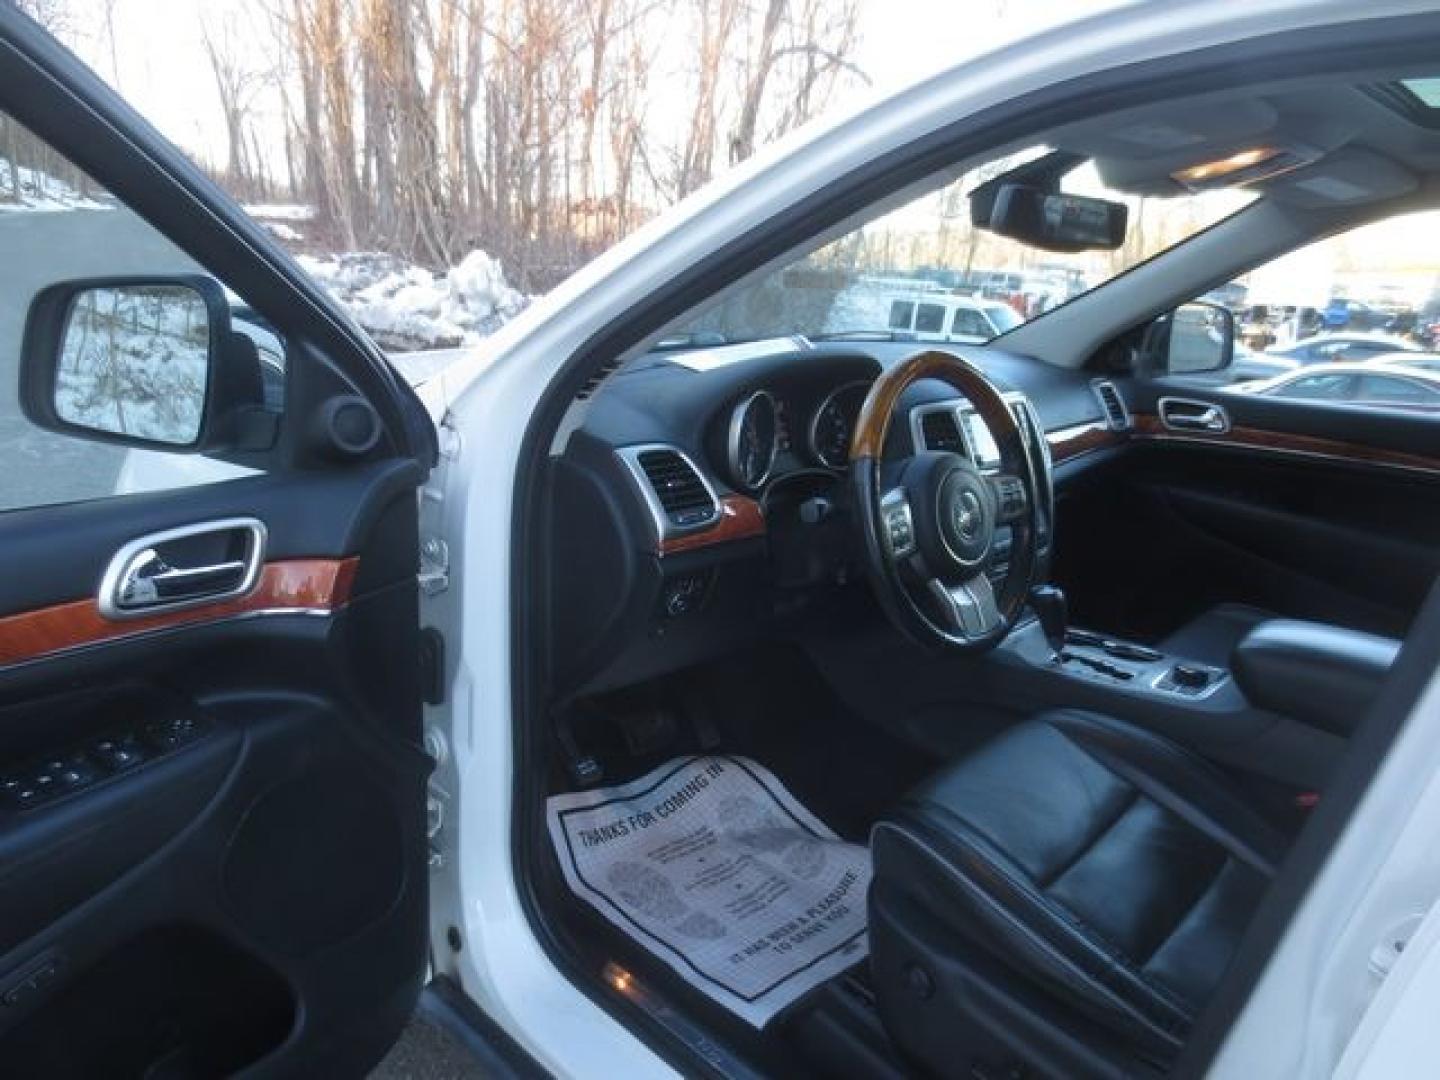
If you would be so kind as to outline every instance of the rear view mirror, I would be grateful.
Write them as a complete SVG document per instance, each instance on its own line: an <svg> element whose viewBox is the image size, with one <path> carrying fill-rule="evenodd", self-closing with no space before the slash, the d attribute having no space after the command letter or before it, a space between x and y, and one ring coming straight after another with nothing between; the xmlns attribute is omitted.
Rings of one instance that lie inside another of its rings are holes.
<svg viewBox="0 0 1440 1080"><path fill-rule="evenodd" d="M1223 370L1232 364L1234 351L1234 316L1223 306L1195 300L1154 321L1147 335L1144 349L1154 369L1171 374L1193 374Z"/></svg>
<svg viewBox="0 0 1440 1080"><path fill-rule="evenodd" d="M1029 185L1006 183L992 189L978 189L971 198L972 225L1017 240L1029 246L1059 252L1117 249L1124 243L1128 219L1128 209L1124 204L1091 197L1069 194Z"/></svg>
<svg viewBox="0 0 1440 1080"><path fill-rule="evenodd" d="M174 450L199 450L215 410L217 365L232 337L227 297L217 282L199 275L168 278L95 280L63 283L44 289L31 305L24 338L21 395L27 417L38 426L94 439Z"/></svg>

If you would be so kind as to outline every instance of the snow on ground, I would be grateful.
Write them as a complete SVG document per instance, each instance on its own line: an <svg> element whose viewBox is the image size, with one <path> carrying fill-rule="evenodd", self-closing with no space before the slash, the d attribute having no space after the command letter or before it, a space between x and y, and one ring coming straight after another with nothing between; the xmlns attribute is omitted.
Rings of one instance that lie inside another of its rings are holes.
<svg viewBox="0 0 1440 1080"><path fill-rule="evenodd" d="M242 206L245 212L260 223L264 228L279 240L288 244L304 243L306 236L298 226L312 221L315 216L315 209L310 205L290 203L253 203Z"/></svg>
<svg viewBox="0 0 1440 1080"><path fill-rule="evenodd" d="M100 201L82 194L69 185L41 171L24 166L18 166L8 159L0 158L0 212L34 211L47 212L74 210L109 209L113 204Z"/></svg>
<svg viewBox="0 0 1440 1080"><path fill-rule="evenodd" d="M244 211L251 216L262 221L307 221L313 219L316 213L314 207L303 204L279 203L258 203L243 205Z"/></svg>
<svg viewBox="0 0 1440 1080"><path fill-rule="evenodd" d="M396 256L377 252L344 253L330 256L298 256L299 263L329 291L384 348L393 351L446 348L473 343L495 331L527 305L529 299L506 283L500 263L484 251L474 250L447 272L435 273Z"/></svg>

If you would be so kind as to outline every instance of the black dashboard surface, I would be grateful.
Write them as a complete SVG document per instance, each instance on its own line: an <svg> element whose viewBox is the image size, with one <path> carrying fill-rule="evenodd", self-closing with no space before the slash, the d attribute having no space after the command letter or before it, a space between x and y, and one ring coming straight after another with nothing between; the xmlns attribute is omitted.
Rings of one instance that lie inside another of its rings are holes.
<svg viewBox="0 0 1440 1080"><path fill-rule="evenodd" d="M868 342L861 345L828 344L797 348L786 340L767 346L761 343L644 357L623 369L604 384L584 422L584 431L613 447L653 443L672 444L691 455L719 489L732 489L714 428L747 393L779 386L794 392L796 401L813 408L824 394L857 379L872 380L879 372L928 347L953 351L976 363L1002 391L1020 392L1031 402L1046 432L1105 420L1087 373L1054 367L1033 358L982 347L896 342ZM940 382L919 383L901 402L905 412L921 404L956 399L955 391ZM892 425L891 453L909 453L907 417L897 416ZM798 457L804 458L804 430L813 416L804 412L789 418Z"/></svg>
<svg viewBox="0 0 1440 1080"><path fill-rule="evenodd" d="M1001 390L1027 398L1043 430L1053 432L1105 422L1088 375L993 349L908 342L814 344L785 340L641 357L608 379L589 402L555 463L554 512L558 542L554 560L556 676L570 694L626 685L754 640L778 616L844 591L861 576L848 553L851 532L845 464L816 454L811 434L817 410L837 391L845 391L845 410L857 412L865 390L881 372L927 346L954 350L981 367ZM668 520L640 456L658 449L671 458L660 467L693 466L701 477L697 498L715 507L715 519L699 525ZM778 414L777 450L760 483L736 475L737 415L759 394L772 399ZM891 424L885 455L897 460L915 449L910 413L937 402L959 402L956 391L940 381L921 381L904 393ZM849 445L832 432L832 445Z"/></svg>

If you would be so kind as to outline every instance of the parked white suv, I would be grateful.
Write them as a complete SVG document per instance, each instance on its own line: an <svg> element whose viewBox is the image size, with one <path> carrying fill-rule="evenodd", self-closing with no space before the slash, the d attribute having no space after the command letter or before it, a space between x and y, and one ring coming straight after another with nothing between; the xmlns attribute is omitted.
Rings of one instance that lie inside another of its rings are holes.
<svg viewBox="0 0 1440 1080"><path fill-rule="evenodd" d="M1014 328L1024 321L1010 306L1000 301L975 299L955 296L927 294L893 298L889 303L887 328L897 332L914 333L916 340L956 342L978 344L986 342Z"/></svg>

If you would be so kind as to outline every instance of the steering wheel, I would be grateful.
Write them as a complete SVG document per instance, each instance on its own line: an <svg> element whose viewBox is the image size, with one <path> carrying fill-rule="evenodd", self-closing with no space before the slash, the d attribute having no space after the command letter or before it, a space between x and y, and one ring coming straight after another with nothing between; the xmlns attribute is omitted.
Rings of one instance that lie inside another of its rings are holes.
<svg viewBox="0 0 1440 1080"><path fill-rule="evenodd" d="M895 625L919 643L953 652L977 652L995 647L1013 627L1026 602L1038 558L1040 501L1037 460L1000 391L972 363L943 350L920 351L881 375L872 386L861 409L851 443L850 474L863 555L879 603ZM943 381L966 397L988 427L1000 454L999 472L987 475L961 454L927 451L887 464L883 451L896 408L906 388L927 377ZM988 576L996 531L1004 524L1013 530L1008 569L997 590Z"/></svg>

